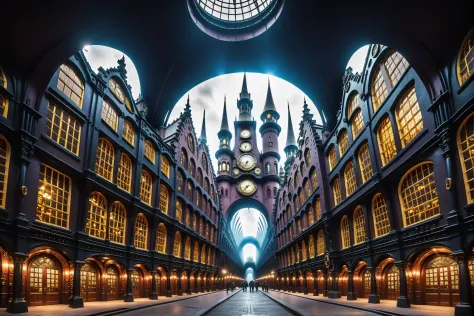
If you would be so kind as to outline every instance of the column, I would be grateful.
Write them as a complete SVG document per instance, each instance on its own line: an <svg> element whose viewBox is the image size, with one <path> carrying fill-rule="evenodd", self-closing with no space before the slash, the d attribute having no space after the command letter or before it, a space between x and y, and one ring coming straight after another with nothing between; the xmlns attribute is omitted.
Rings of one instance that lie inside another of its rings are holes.
<svg viewBox="0 0 474 316"><path fill-rule="evenodd" d="M198 274L197 272L194 278L194 293L198 293Z"/></svg>
<svg viewBox="0 0 474 316"><path fill-rule="evenodd" d="M348 270L347 272L348 276L348 289L347 300L357 300L356 294L354 291L353 275L353 271L352 270Z"/></svg>
<svg viewBox="0 0 474 316"><path fill-rule="evenodd" d="M369 296L368 303L372 303L375 304L380 303L380 299L378 294L377 293L376 274L376 268L372 267L371 267L366 268L370 271L371 275L371 293Z"/></svg>
<svg viewBox="0 0 474 316"><path fill-rule="evenodd" d="M12 299L8 303L6 311L10 313L24 313L28 312L28 306L26 301L22 295L22 282L23 282L22 278L23 274L22 267L27 258L26 254L18 252L14 254L13 259L14 268L13 271L13 288Z"/></svg>
<svg viewBox="0 0 474 316"><path fill-rule="evenodd" d="M191 276L189 272L187 274L187 294L190 295L192 294L191 287Z"/></svg>
<svg viewBox="0 0 474 316"><path fill-rule="evenodd" d="M287 289L287 277L283 277L283 291L287 291L288 287Z"/></svg>
<svg viewBox="0 0 474 316"><path fill-rule="evenodd" d="M183 295L182 290L182 282L181 284L182 273L178 273L177 275L178 281L177 280L178 290L178 296L182 296Z"/></svg>
<svg viewBox="0 0 474 316"><path fill-rule="evenodd" d="M455 316L468 316L472 315L473 311L472 300L470 276L468 265L468 257L463 253L452 255L456 260L458 264L459 279L460 301L455 307Z"/></svg>
<svg viewBox="0 0 474 316"><path fill-rule="evenodd" d="M334 299L341 298L341 295L339 290L338 289L337 274L336 269L335 267L331 273L332 279L332 288L330 292L329 290L328 297L329 298Z"/></svg>
<svg viewBox="0 0 474 316"><path fill-rule="evenodd" d="M134 302L132 284L132 280L131 275L134 270L133 268L131 269L127 269L127 278L126 289L126 293L124 297L124 302Z"/></svg>
<svg viewBox="0 0 474 316"><path fill-rule="evenodd" d="M84 262L80 261L76 261L74 264L73 285L72 291L72 295L69 300L69 307L74 308L80 308L84 307L83 300L81 296L80 290L81 268L83 266Z"/></svg>
<svg viewBox="0 0 474 316"><path fill-rule="evenodd" d="M302 277L304 278L303 281L303 293L304 295L308 295L307 280L307 276L306 274Z"/></svg>
<svg viewBox="0 0 474 316"><path fill-rule="evenodd" d="M172 297L171 288L171 273L166 273L166 294L167 292L166 296L168 297Z"/></svg>
<svg viewBox="0 0 474 316"><path fill-rule="evenodd" d="M157 272L155 271L151 271L152 279L152 283L151 292L149 298L151 300L157 300L158 298L157 292L156 281Z"/></svg>
<svg viewBox="0 0 474 316"><path fill-rule="evenodd" d="M326 272L324 275L324 291L323 295L324 297L328 297L328 286L329 272Z"/></svg>
<svg viewBox="0 0 474 316"><path fill-rule="evenodd" d="M399 271L400 295L397 300L397 307L401 307L406 308L410 307L410 304L408 294L408 290L406 274L406 263L404 262L397 262L396 265L398 267Z"/></svg>
<svg viewBox="0 0 474 316"><path fill-rule="evenodd" d="M210 284L210 278L211 277L207 276L205 281L206 285L206 291L209 292L211 291Z"/></svg>
<svg viewBox="0 0 474 316"><path fill-rule="evenodd" d="M318 278L318 274L314 272L312 273L314 286L313 287L313 296L319 296L319 292L318 285L319 285Z"/></svg>

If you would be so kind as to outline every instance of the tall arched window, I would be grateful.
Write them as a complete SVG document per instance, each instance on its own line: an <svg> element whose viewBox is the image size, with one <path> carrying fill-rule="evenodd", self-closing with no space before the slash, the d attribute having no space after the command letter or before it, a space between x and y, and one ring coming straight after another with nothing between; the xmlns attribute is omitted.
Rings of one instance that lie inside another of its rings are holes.
<svg viewBox="0 0 474 316"><path fill-rule="evenodd" d="M188 169L188 160L186 151L183 147L181 150L180 157L180 164L186 169Z"/></svg>
<svg viewBox="0 0 474 316"><path fill-rule="evenodd" d="M335 146L332 146L328 152L328 158L329 168L330 170L328 171L332 171L336 165L337 161L336 151Z"/></svg>
<svg viewBox="0 0 474 316"><path fill-rule="evenodd" d="M349 141L348 134L346 130L342 130L339 134L338 138L338 142L340 157L342 157L345 153L347 150L349 146Z"/></svg>
<svg viewBox="0 0 474 316"><path fill-rule="evenodd" d="M336 178L333 183L332 188L333 189L334 205L335 206L341 202L342 198L340 185L339 180L340 179Z"/></svg>
<svg viewBox="0 0 474 316"><path fill-rule="evenodd" d="M64 64L60 66L59 75L57 84L57 88L61 91L70 99L77 105L82 109L82 104L84 92L84 85L80 77L73 68L68 65Z"/></svg>
<svg viewBox="0 0 474 316"><path fill-rule="evenodd" d="M197 181L202 187L203 183L203 174L201 168L198 168L197 171Z"/></svg>
<svg viewBox="0 0 474 316"><path fill-rule="evenodd" d="M467 202L470 203L474 202L474 175L473 171L474 165L474 114L471 114L461 125L458 131L457 138L458 149L462 167L463 173L465 191L466 191Z"/></svg>
<svg viewBox="0 0 474 316"><path fill-rule="evenodd" d="M199 234L202 236L204 236L203 232L204 226L204 221L202 217L201 217L200 221L199 230Z"/></svg>
<svg viewBox="0 0 474 316"><path fill-rule="evenodd" d="M156 155L156 151L155 147L151 141L147 139L144 144L144 155L148 160L154 164L155 164Z"/></svg>
<svg viewBox="0 0 474 316"><path fill-rule="evenodd" d="M201 262L202 264L206 264L206 245L204 244L202 245L201 256Z"/></svg>
<svg viewBox="0 0 474 316"><path fill-rule="evenodd" d="M167 177L168 178L170 178L170 163L168 159L164 156L162 154L161 159L161 173Z"/></svg>
<svg viewBox="0 0 474 316"><path fill-rule="evenodd" d="M309 254L309 258L312 259L315 257L315 246L313 234L309 236L308 246Z"/></svg>
<svg viewBox="0 0 474 316"><path fill-rule="evenodd" d="M189 171L190 174L193 178L195 175L195 171L196 165L193 159L191 158L188 171Z"/></svg>
<svg viewBox="0 0 474 316"><path fill-rule="evenodd" d="M147 242L148 226L148 222L145 216L141 213L137 215L135 226L135 231L134 246L139 249L143 249L146 250L147 248Z"/></svg>
<svg viewBox="0 0 474 316"><path fill-rule="evenodd" d="M440 214L438 196L435 184L433 165L431 162L424 162L409 170L403 177L399 186L399 193L400 203L402 207L402 212L404 224L405 227L425 220Z"/></svg>
<svg viewBox="0 0 474 316"><path fill-rule="evenodd" d="M317 197L314 204L314 208L316 221L320 219L322 215L321 212L321 206L320 197Z"/></svg>
<svg viewBox="0 0 474 316"><path fill-rule="evenodd" d="M344 172L344 177L346 190L346 194L347 196L353 193L357 188L357 184L355 174L354 167L352 162L349 162L346 166Z"/></svg>
<svg viewBox="0 0 474 316"><path fill-rule="evenodd" d="M160 211L166 214L168 213L169 195L167 188L162 183L160 186L160 201L159 205Z"/></svg>
<svg viewBox="0 0 474 316"><path fill-rule="evenodd" d="M48 103L48 111L46 121L46 135L58 144L74 154L79 155L81 135L81 123L61 107L51 103ZM2 100L0 95L0 105Z"/></svg>
<svg viewBox="0 0 474 316"><path fill-rule="evenodd" d="M457 69L459 84L463 85L466 81L474 72L474 30L471 30L465 40L463 44L458 58Z"/></svg>
<svg viewBox="0 0 474 316"><path fill-rule="evenodd" d="M321 228L318 232L317 237L317 252L318 256L323 255L325 252L325 248L324 233L322 229Z"/></svg>
<svg viewBox="0 0 474 316"><path fill-rule="evenodd" d="M193 256L193 260L194 262L198 262L199 260L199 243L196 241L195 240L194 247Z"/></svg>
<svg viewBox="0 0 474 316"><path fill-rule="evenodd" d="M371 178L373 174L373 170L371 164L370 152L369 151L368 143L364 143L366 144L362 145L359 151L358 155L359 167L361 172L362 182L366 182L369 178Z"/></svg>
<svg viewBox="0 0 474 316"><path fill-rule="evenodd" d="M133 148L135 144L135 131L133 125L130 121L126 120L124 120L123 131L123 137Z"/></svg>
<svg viewBox="0 0 474 316"><path fill-rule="evenodd" d="M181 171L178 171L177 174L177 188L180 193L184 193L184 176Z"/></svg>
<svg viewBox="0 0 474 316"><path fill-rule="evenodd" d="M156 243L155 250L161 253L166 253L166 247L167 231L166 226L162 223L161 222L158 226L157 230Z"/></svg>
<svg viewBox="0 0 474 316"><path fill-rule="evenodd" d="M301 162L300 167L300 171L302 176L303 176L306 170L306 166L304 162Z"/></svg>
<svg viewBox="0 0 474 316"><path fill-rule="evenodd" d="M89 204L88 217L86 225L86 233L91 236L102 239L105 239L106 229L107 207L107 201L101 193L97 192L92 192L89 198Z"/></svg>
<svg viewBox="0 0 474 316"><path fill-rule="evenodd" d="M209 193L210 192L209 189L209 181L207 177L206 177L204 181L204 190Z"/></svg>
<svg viewBox="0 0 474 316"><path fill-rule="evenodd" d="M194 191L194 186L191 180L188 179L187 186L187 191L186 193L188 200L192 202L193 201Z"/></svg>
<svg viewBox="0 0 474 316"><path fill-rule="evenodd" d="M101 115L101 119L114 131L117 132L118 130L118 114L117 112L111 104L105 100L103 102L103 106Z"/></svg>
<svg viewBox="0 0 474 316"><path fill-rule="evenodd" d="M391 124L389 117L385 117L380 123L377 132L377 137L379 149L383 167L394 158L397 153L397 151L395 143L394 136Z"/></svg>
<svg viewBox="0 0 474 316"><path fill-rule="evenodd" d="M153 186L152 182L152 178L150 174L146 171L142 169L142 174L140 180L140 199L145 203L149 205L151 205L152 201L152 186Z"/></svg>
<svg viewBox="0 0 474 316"><path fill-rule="evenodd" d="M347 107L347 118L350 119L352 115L353 112L358 108L359 104L359 95L358 93L354 93L349 100Z"/></svg>
<svg viewBox="0 0 474 316"><path fill-rule="evenodd" d="M115 154L113 145L107 140L103 138L99 138L97 147L96 158L95 170L98 175L112 182L113 180L114 160Z"/></svg>
<svg viewBox="0 0 474 316"><path fill-rule="evenodd" d="M190 260L191 258L191 240L188 236L185 243L185 250L184 257L186 260Z"/></svg>
<svg viewBox="0 0 474 316"><path fill-rule="evenodd" d="M346 216L344 216L341 220L340 226L342 245L342 249L348 248L350 245L350 234L348 217Z"/></svg>
<svg viewBox="0 0 474 316"><path fill-rule="evenodd" d="M414 137L420 133L423 128L423 121L418 101L416 95L415 87L414 86L406 92L399 101L396 106L395 111L397 121L398 129L401 141L402 147L403 148L412 141Z"/></svg>
<svg viewBox="0 0 474 316"><path fill-rule="evenodd" d="M11 150L8 141L4 137L0 135L0 166L3 166L0 169L0 207L5 208L6 202L6 198L8 182L9 168Z"/></svg>
<svg viewBox="0 0 474 316"><path fill-rule="evenodd" d="M132 163L129 157L125 153L121 153L120 155L120 159L117 176L117 183L118 187L130 193L131 192L132 170Z"/></svg>
<svg viewBox="0 0 474 316"><path fill-rule="evenodd" d="M301 261L306 261L307 259L307 249L305 241L303 239L301 247L302 255Z"/></svg>
<svg viewBox="0 0 474 316"><path fill-rule="evenodd" d="M304 194L302 189L300 187L298 194L299 194L300 204L302 206L304 205L305 201L305 199Z"/></svg>
<svg viewBox="0 0 474 316"><path fill-rule="evenodd" d="M353 219L355 245L363 242L366 241L367 236L366 231L365 224L365 220L363 208L361 206L357 206L354 212Z"/></svg>
<svg viewBox="0 0 474 316"><path fill-rule="evenodd" d="M312 160L311 152L308 147L305 151L305 156L304 154L306 165L309 166L311 164Z"/></svg>
<svg viewBox="0 0 474 316"><path fill-rule="evenodd" d="M119 202L114 202L111 208L109 220L109 240L114 243L125 244L126 219L126 211L124 205Z"/></svg>
<svg viewBox="0 0 474 316"><path fill-rule="evenodd" d="M191 219L192 215L191 210L188 209L186 212L185 223L186 226L189 227L191 226Z"/></svg>
<svg viewBox="0 0 474 316"><path fill-rule="evenodd" d="M364 127L364 123L363 116L361 109L357 109L354 114L354 116L351 123L353 139L355 140L359 134L360 134Z"/></svg>
<svg viewBox="0 0 474 316"><path fill-rule="evenodd" d="M176 203L176 211L175 215L177 220L180 222L182 222L182 208L183 210L182 204L180 200L177 200Z"/></svg>
<svg viewBox="0 0 474 316"><path fill-rule="evenodd" d="M373 216L374 224L375 237L379 237L385 235L389 233L391 229L390 222L388 215L388 210L384 199L381 193L377 193L374 197L372 201L372 212Z"/></svg>
<svg viewBox="0 0 474 316"><path fill-rule="evenodd" d="M311 188L310 188L308 179L306 179L303 181L303 185L305 192L305 193L308 198L311 194Z"/></svg>
<svg viewBox="0 0 474 316"><path fill-rule="evenodd" d="M176 232L175 235L174 239L173 252L173 256L178 257L180 257L181 236L180 232Z"/></svg>
<svg viewBox="0 0 474 316"><path fill-rule="evenodd" d="M312 189L315 190L317 189L319 185L318 183L316 169L313 169L311 172L310 177L311 181Z"/></svg>

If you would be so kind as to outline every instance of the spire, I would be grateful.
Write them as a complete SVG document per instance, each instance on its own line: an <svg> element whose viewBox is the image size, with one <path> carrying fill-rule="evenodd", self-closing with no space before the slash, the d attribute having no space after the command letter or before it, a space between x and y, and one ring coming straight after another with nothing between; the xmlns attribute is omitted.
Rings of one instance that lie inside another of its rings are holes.
<svg viewBox="0 0 474 316"><path fill-rule="evenodd" d="M268 84L266 100L264 108L264 112L270 110L275 111L276 113L276 108L274 103L272 93L270 84L270 80L268 78Z"/></svg>
<svg viewBox="0 0 474 316"><path fill-rule="evenodd" d="M291 146L296 146L296 144L294 132L292 122L291 115L289 107L289 101L288 104L288 130L286 147Z"/></svg>
<svg viewBox="0 0 474 316"><path fill-rule="evenodd" d="M206 128L205 111L204 109L203 118L201 132L200 139L201 143L206 144L207 144Z"/></svg>
<svg viewBox="0 0 474 316"><path fill-rule="evenodd" d="M224 105L222 119L221 126L220 130L229 130L228 120L226 106L226 97L225 95L224 101Z"/></svg>
<svg viewBox="0 0 474 316"><path fill-rule="evenodd" d="M246 73L244 73L244 76L240 96L241 100L243 98L250 98L250 95L248 91L247 84Z"/></svg>
<svg viewBox="0 0 474 316"><path fill-rule="evenodd" d="M191 112L190 103L190 97L188 93L187 102L185 106L184 111L185 113L189 113Z"/></svg>
<svg viewBox="0 0 474 316"><path fill-rule="evenodd" d="M303 114L303 117L307 116L311 113L310 112L308 105L306 101L306 99L304 96Z"/></svg>

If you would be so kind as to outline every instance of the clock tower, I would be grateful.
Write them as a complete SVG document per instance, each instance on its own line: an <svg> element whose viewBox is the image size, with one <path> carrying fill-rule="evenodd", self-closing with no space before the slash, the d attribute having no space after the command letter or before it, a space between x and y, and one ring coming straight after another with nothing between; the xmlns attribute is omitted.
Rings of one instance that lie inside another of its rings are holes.
<svg viewBox="0 0 474 316"><path fill-rule="evenodd" d="M245 73L244 75L241 92L237 101L237 107L239 111L238 119L234 121L234 133L235 141L232 150L229 145L232 138L227 117L227 107L225 99L221 128L218 134L220 145L216 155L218 162L218 174L217 181L221 197L222 209L224 216L230 216L239 209L246 208L257 208L270 220L277 191L279 187L278 164L280 158L278 146L278 138L281 128L278 123L279 114L275 107L269 81L264 109L260 116L262 124L257 131L257 123L252 115L253 101L247 87L247 79ZM260 151L257 144L257 132L259 132L262 138L263 149Z"/></svg>

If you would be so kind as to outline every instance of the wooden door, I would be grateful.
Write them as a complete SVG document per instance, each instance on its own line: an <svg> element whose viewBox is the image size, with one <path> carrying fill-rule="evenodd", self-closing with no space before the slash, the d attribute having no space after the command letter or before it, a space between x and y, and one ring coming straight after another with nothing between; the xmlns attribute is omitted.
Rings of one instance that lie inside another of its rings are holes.
<svg viewBox="0 0 474 316"><path fill-rule="evenodd" d="M324 295L324 283L325 283L324 279L324 275L322 274L318 274L318 281L317 279L318 285L318 292L320 295ZM329 286L328 289L329 291Z"/></svg>
<svg viewBox="0 0 474 316"><path fill-rule="evenodd" d="M362 297L367 298L368 298L371 292L371 272L366 269L365 269L362 274L363 292L364 296Z"/></svg>
<svg viewBox="0 0 474 316"><path fill-rule="evenodd" d="M107 300L115 300L119 299L119 275L117 270L113 267L109 267L107 270Z"/></svg>
<svg viewBox="0 0 474 316"><path fill-rule="evenodd" d="M344 271L340 273L338 280L338 287L341 294L341 296L347 296L348 290L348 275L346 271Z"/></svg>
<svg viewBox="0 0 474 316"><path fill-rule="evenodd" d="M437 256L428 263L425 270L425 302L429 305L452 306L456 305L459 301L458 267L456 263L449 257Z"/></svg>
<svg viewBox="0 0 474 316"><path fill-rule="evenodd" d="M138 298L142 297L141 290L142 286L141 285L141 281L142 279L138 271L134 270L131 275L132 281L132 291L134 298Z"/></svg>
<svg viewBox="0 0 474 316"><path fill-rule="evenodd" d="M314 290L314 281L311 274L307 274L306 276L307 288L308 293L312 294Z"/></svg>
<svg viewBox="0 0 474 316"><path fill-rule="evenodd" d="M98 275L97 271L91 264L87 263L81 269L81 295L84 302L91 302L97 300L98 290L98 283L97 279Z"/></svg>
<svg viewBox="0 0 474 316"><path fill-rule="evenodd" d="M42 256L33 260L29 268L28 293L28 302L30 306L60 304L60 278L61 274L59 265L54 259L47 256Z"/></svg>
<svg viewBox="0 0 474 316"><path fill-rule="evenodd" d="M394 265L392 265L389 269L386 276L387 294L387 299L393 300L397 300L400 295L400 277L398 268Z"/></svg>

